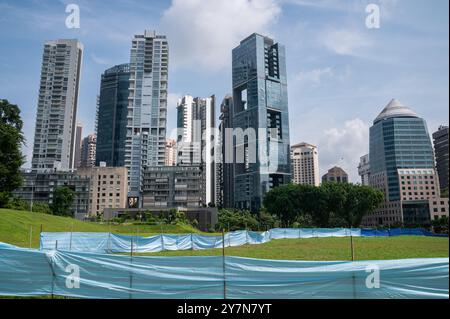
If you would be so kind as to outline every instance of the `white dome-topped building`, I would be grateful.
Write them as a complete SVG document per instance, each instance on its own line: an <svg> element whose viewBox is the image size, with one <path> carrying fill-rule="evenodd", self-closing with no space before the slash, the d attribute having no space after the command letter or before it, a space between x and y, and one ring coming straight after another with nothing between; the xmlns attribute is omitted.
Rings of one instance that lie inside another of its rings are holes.
<svg viewBox="0 0 450 319"><path fill-rule="evenodd" d="M363 224L367 226L392 225L404 226L421 225L429 225L432 219L436 219L443 215L448 215L448 199L440 199L440 191L438 178L435 169L435 162L433 148L425 120L419 117L417 113L397 100L393 98L375 119L370 130L370 144L369 148L370 170L370 185L383 190L385 194L385 202L375 213L364 218Z"/></svg>
<svg viewBox="0 0 450 319"><path fill-rule="evenodd" d="M408 107L404 105L396 99L392 99L389 103L382 111L377 117L374 121L374 124L378 123L379 121L386 120L386 119L399 117L406 118L410 117L413 118L418 118L419 116L412 110Z"/></svg>

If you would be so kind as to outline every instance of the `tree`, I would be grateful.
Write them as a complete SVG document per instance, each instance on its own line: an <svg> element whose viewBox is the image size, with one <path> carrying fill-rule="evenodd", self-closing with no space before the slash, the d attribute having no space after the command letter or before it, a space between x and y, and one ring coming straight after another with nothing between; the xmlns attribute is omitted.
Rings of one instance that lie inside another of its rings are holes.
<svg viewBox="0 0 450 319"><path fill-rule="evenodd" d="M242 211L231 209L223 209L219 211L218 218L218 222L216 225L216 230L222 230L224 229L233 231L236 230L241 230L246 228L252 230L258 230L259 226L259 223L255 216L249 211Z"/></svg>
<svg viewBox="0 0 450 319"><path fill-rule="evenodd" d="M263 204L268 213L274 215L278 216L283 223L288 223L294 221L298 214L301 208L300 202L302 202L301 197L303 193L300 187L303 186L306 188L309 186L303 185L286 184L275 188L269 191L266 195L263 201Z"/></svg>
<svg viewBox="0 0 450 319"><path fill-rule="evenodd" d="M301 196L299 196L299 205L300 210L303 215L308 215L311 217L313 224L319 227L328 227L329 225L330 214L329 203L330 197L329 193L326 188L322 187L318 187L302 185L297 185L301 193Z"/></svg>
<svg viewBox="0 0 450 319"><path fill-rule="evenodd" d="M364 186L347 183L324 183L321 187L317 187L306 185L285 185L275 188L268 192L264 200L264 206L268 213L279 216L283 222L291 224L294 222L299 225L301 220L306 225L305 221L311 220L313 225L317 227L341 227L345 226L350 227L358 227L364 216L372 212L380 205L383 200L383 194L381 191L368 186Z"/></svg>
<svg viewBox="0 0 450 319"><path fill-rule="evenodd" d="M72 216L72 214L69 210L72 205L73 201L75 197L74 191L64 185L63 187L58 187L54 190L53 195L53 201L50 207L54 215L67 216Z"/></svg>
<svg viewBox="0 0 450 319"><path fill-rule="evenodd" d="M433 220L431 224L432 224L434 232L437 233L439 233L448 234L449 226L449 219L447 216L443 216L436 220Z"/></svg>
<svg viewBox="0 0 450 319"><path fill-rule="evenodd" d="M22 130L23 126L23 123L20 116L20 110L18 106L9 103L8 100L0 99L0 207L4 207L8 202L12 192L12 191L21 186L22 180L20 172L20 167L25 163L25 158L21 152L21 146L25 141Z"/></svg>

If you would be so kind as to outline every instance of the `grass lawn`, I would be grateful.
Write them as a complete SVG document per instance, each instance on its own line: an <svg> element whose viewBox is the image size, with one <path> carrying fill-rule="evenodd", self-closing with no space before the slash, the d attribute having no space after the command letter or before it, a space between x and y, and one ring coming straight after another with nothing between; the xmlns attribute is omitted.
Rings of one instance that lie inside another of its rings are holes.
<svg viewBox="0 0 450 319"><path fill-rule="evenodd" d="M39 248L39 233L41 225L43 225L43 231L54 232L67 232L72 230L76 232L109 232L124 234L138 234L143 237L162 233L202 233L196 229L186 225L138 225L111 225L79 221L72 218L55 216L46 214L0 209L0 241L23 247L29 247L30 226L32 226L32 248ZM351 260L350 238L312 238L308 239L281 239L262 244L225 248L226 255L270 259L301 260ZM443 257L449 257L449 238L444 238L409 236L400 236L398 237L362 238L354 237L355 260L368 260L414 258ZM222 254L222 249L207 249L209 250L166 251L158 253L148 253L139 255L156 256L213 256Z"/></svg>
<svg viewBox="0 0 450 319"><path fill-rule="evenodd" d="M200 231L188 225L134 225L130 224L118 225L112 225L81 221L68 217L62 217L39 213L32 213L24 211L20 211L4 209L0 209L0 241L22 247L30 247L30 229L32 226L32 248L39 248L40 229L42 224L43 232L110 232L120 234L139 234L139 236L148 236L162 233L201 233Z"/></svg>
<svg viewBox="0 0 450 319"><path fill-rule="evenodd" d="M255 258L269 259L326 261L339 260L351 260L350 238L312 238L308 239L278 239L264 244L225 248L225 254L228 255ZM400 237L361 238L353 238L354 242L355 260L370 260L393 259L416 258L449 257L449 238L422 237L414 236L398 236ZM208 250L170 251L155 253L139 254L149 256L209 256L222 255L222 249L212 249Z"/></svg>

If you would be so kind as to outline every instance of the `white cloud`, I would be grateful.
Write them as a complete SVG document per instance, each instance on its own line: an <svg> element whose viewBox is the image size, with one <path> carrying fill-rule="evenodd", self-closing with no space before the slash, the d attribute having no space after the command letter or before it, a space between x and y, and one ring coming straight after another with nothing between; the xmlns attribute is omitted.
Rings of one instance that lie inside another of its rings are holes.
<svg viewBox="0 0 450 319"><path fill-rule="evenodd" d="M368 152L369 138L369 125L360 119L356 118L345 122L342 128L333 127L324 131L322 136L319 141L318 145L319 151L319 156L322 174L335 165L343 168L349 175L350 180L353 182L359 182L359 178L357 168L360 157Z"/></svg>
<svg viewBox="0 0 450 319"><path fill-rule="evenodd" d="M173 0L172 5L164 12L161 22L162 29L168 36L170 42L173 67L200 68L215 71L228 67L231 63L231 49L238 45L240 40L255 32L268 33L269 26L276 21L281 10L276 0Z"/></svg>
<svg viewBox="0 0 450 319"><path fill-rule="evenodd" d="M91 57L94 62L100 65L109 65L112 63L109 60L98 56L94 54L91 54Z"/></svg>
<svg viewBox="0 0 450 319"><path fill-rule="evenodd" d="M324 32L321 38L322 43L326 48L339 55L362 56L365 49L370 48L373 44L371 40L366 36L360 32L356 30L348 29L335 29Z"/></svg>
<svg viewBox="0 0 450 319"><path fill-rule="evenodd" d="M295 86L299 85L300 86L309 85L316 86L314 87L320 86L323 80L332 78L334 77L334 73L332 69L329 67L325 67L327 68L319 68L308 71L301 71L296 75L295 75L293 81L294 79Z"/></svg>
<svg viewBox="0 0 450 319"><path fill-rule="evenodd" d="M284 3L288 4L292 4L304 7L311 7L320 9L335 10L346 10L347 6L347 2L340 0L280 0Z"/></svg>

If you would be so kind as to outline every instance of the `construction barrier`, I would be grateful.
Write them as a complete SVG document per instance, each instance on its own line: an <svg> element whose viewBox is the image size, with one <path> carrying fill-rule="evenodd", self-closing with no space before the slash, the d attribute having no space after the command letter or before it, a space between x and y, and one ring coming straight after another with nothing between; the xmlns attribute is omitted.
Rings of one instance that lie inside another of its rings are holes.
<svg viewBox="0 0 450 319"><path fill-rule="evenodd" d="M149 253L167 250L196 250L239 246L247 244L259 244L268 242L273 239L283 239L337 237L361 237L414 235L421 236L440 236L422 229L395 229L385 230L337 228L293 228L287 229L276 228L265 232L237 231L226 233L224 237L193 234L179 235L163 234L147 237L132 236L107 233L58 232L42 232L40 238L40 250L50 250L54 249L77 252L110 253L127 253L131 251L139 253Z"/></svg>
<svg viewBox="0 0 450 319"><path fill-rule="evenodd" d="M245 298L260 299L269 298L278 299L322 299L327 298L344 299L415 298L449 298L449 258L413 259L374 261L336 261L332 262L267 260L222 256L196 257L153 257L95 254L54 250L45 252L0 244L0 296L63 296L77 298L154 298L197 299L201 298L224 299L241 299Z"/></svg>

